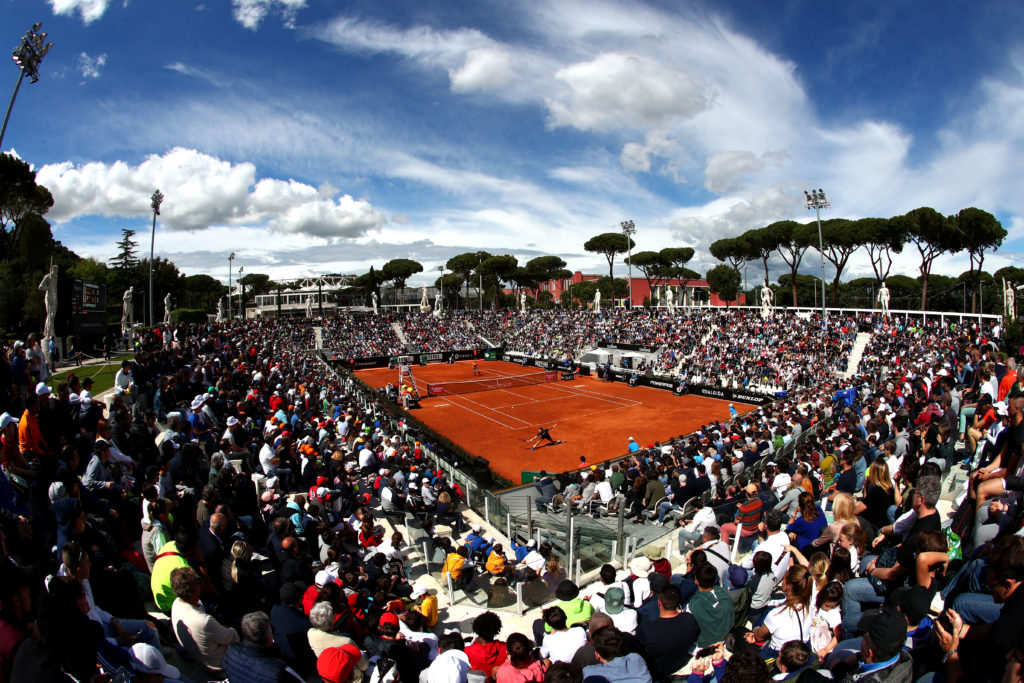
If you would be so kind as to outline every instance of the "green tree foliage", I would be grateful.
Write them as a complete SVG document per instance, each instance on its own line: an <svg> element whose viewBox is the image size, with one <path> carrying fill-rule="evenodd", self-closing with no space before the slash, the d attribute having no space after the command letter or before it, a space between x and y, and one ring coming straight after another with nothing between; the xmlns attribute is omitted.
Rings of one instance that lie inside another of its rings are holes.
<svg viewBox="0 0 1024 683"><path fill-rule="evenodd" d="M803 258L806 252L816 240L816 224L802 224L789 220L772 223L761 230L768 234L775 250L790 268L790 274L789 283L792 306L797 306L800 299L799 295L797 274ZM783 279L779 278L780 284Z"/></svg>
<svg viewBox="0 0 1024 683"><path fill-rule="evenodd" d="M460 275L466 287L465 296L466 304L468 307L470 282L477 267L482 261L491 255L484 252L465 252L449 259L446 264L446 268Z"/></svg>
<svg viewBox="0 0 1024 683"><path fill-rule="evenodd" d="M434 287L443 290L443 306L445 310L451 310L457 307L459 300L459 291L463 283L462 276L458 273L446 273L441 277L437 278L434 283Z"/></svg>
<svg viewBox="0 0 1024 683"><path fill-rule="evenodd" d="M706 276L711 291L716 293L726 302L727 308L730 301L733 301L737 299L742 278L740 272L735 268L722 264L708 270Z"/></svg>
<svg viewBox="0 0 1024 683"><path fill-rule="evenodd" d="M192 309L180 308L172 311L172 320L176 323L188 323L201 324L206 323L208 319L208 315L206 309Z"/></svg>
<svg viewBox="0 0 1024 683"><path fill-rule="evenodd" d="M921 297L921 309L926 310L932 265L938 256L954 249L958 240L954 230L947 219L930 207L921 207L892 219L907 236L907 241L915 245L921 257L919 269L922 284Z"/></svg>
<svg viewBox="0 0 1024 683"><path fill-rule="evenodd" d="M501 298L502 282L511 282L511 278L518 268L518 261L514 256L508 255L489 256L480 262L477 268L477 276L482 277L485 293L490 293L492 304L492 309L497 311Z"/></svg>
<svg viewBox="0 0 1024 683"><path fill-rule="evenodd" d="M851 221L839 217L821 222L822 237L824 248L824 258L835 268L835 274L832 284L832 305L836 306L838 302L839 286L841 276L852 254L863 246L863 237L854 229Z"/></svg>
<svg viewBox="0 0 1024 683"><path fill-rule="evenodd" d="M738 272L744 263L751 259L751 248L743 235L733 238L725 238L717 240L709 245L709 250L712 255L720 261L727 262L732 268Z"/></svg>
<svg viewBox="0 0 1024 683"><path fill-rule="evenodd" d="M81 259L70 268L67 273L68 277L78 278L86 281L106 284L108 276L109 269L106 263L97 259L90 257L86 257Z"/></svg>
<svg viewBox="0 0 1024 683"><path fill-rule="evenodd" d="M891 255L902 253L908 236L905 230L905 222L879 218L864 218L854 222L853 229L858 232L869 257L878 287L888 276L891 271L893 260Z"/></svg>
<svg viewBox="0 0 1024 683"><path fill-rule="evenodd" d="M138 247L138 243L134 238L136 231L122 227L122 238L117 242L118 254L109 260L112 268L118 269L122 271L128 271L137 266L139 262L137 255Z"/></svg>
<svg viewBox="0 0 1024 683"><path fill-rule="evenodd" d="M625 253L635 245L634 240L621 233L611 232L599 234L591 238L584 243L584 249L589 252L603 255L609 263L609 277L614 278L613 266L616 255Z"/></svg>
<svg viewBox="0 0 1024 683"><path fill-rule="evenodd" d="M970 206L947 219L959 237L959 249L967 250L970 260L969 276L972 290L971 313L977 312L977 295L981 288L979 280L986 250L999 248L1008 233L991 213Z"/></svg>
<svg viewBox="0 0 1024 683"><path fill-rule="evenodd" d="M217 301L227 295L227 287L218 280L206 274L198 274L184 277L182 283L182 296L180 300L183 309L200 309L207 312L215 312Z"/></svg>
<svg viewBox="0 0 1024 683"><path fill-rule="evenodd" d="M0 154L0 253L4 254L4 260L9 259L17 248L17 244L21 236L19 226L25 228L24 219L31 215L44 216L53 204L53 198L49 191L36 183L36 175L27 162L7 154Z"/></svg>
<svg viewBox="0 0 1024 683"><path fill-rule="evenodd" d="M417 262L409 259L400 258L389 261L382 266L381 273L384 281L391 281L396 289L404 292L408 278L417 273L423 272L423 265Z"/></svg>
<svg viewBox="0 0 1024 683"><path fill-rule="evenodd" d="M660 252L650 251L642 251L634 254L629 258L626 259L627 264L639 270L646 280L648 284L649 290L653 292L658 283L667 278L671 266L663 257Z"/></svg>

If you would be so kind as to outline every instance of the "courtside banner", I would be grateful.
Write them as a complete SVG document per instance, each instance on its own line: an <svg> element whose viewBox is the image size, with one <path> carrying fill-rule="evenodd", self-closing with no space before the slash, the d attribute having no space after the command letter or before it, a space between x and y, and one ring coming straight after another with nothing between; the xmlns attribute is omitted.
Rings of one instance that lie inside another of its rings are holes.
<svg viewBox="0 0 1024 683"><path fill-rule="evenodd" d="M648 346L644 345L638 345L623 343L599 342L597 346L599 348L603 348L617 350L637 351L638 352L651 353L655 352L659 347Z"/></svg>
<svg viewBox="0 0 1024 683"><path fill-rule="evenodd" d="M622 381L627 383L631 386L645 386L673 392L677 395L691 394L705 397L756 405L765 405L773 402L775 397L742 389L736 389L710 385L688 384L675 379L661 376L636 375L629 373L613 373L615 381Z"/></svg>
<svg viewBox="0 0 1024 683"><path fill-rule="evenodd" d="M429 384L428 387L428 393L431 395L441 395L445 393L445 384Z"/></svg>

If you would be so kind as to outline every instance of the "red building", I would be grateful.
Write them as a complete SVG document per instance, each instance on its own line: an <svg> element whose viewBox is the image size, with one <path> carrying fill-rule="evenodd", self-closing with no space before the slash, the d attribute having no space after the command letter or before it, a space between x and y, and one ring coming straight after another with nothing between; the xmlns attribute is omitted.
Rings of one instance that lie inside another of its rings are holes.
<svg viewBox="0 0 1024 683"><path fill-rule="evenodd" d="M699 295L699 302L704 305L709 299L712 306L725 306L726 302L710 290L706 280L688 280L671 279L658 281L655 285L655 295L651 302L655 305L667 306L667 288L672 287L675 306L684 307L695 301L695 295ZM561 297L572 285L587 281L597 281L604 275L586 274L576 271L571 277L543 282L539 285L541 292L547 291L551 293L555 301L559 301ZM634 307L644 306L644 301L651 298L651 289L646 279L633 277L632 282L632 302ZM729 305L746 305L745 294L740 292L737 301L730 301ZM627 296L615 301L615 306L624 307L629 297Z"/></svg>

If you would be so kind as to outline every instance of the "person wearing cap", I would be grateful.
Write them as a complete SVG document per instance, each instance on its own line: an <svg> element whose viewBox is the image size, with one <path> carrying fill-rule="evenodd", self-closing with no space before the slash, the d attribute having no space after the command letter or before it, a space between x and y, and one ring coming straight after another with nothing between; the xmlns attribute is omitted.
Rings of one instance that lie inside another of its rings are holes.
<svg viewBox="0 0 1024 683"><path fill-rule="evenodd" d="M638 624L638 617L636 609L625 604L626 598L624 590L618 586L611 586L604 592L602 611L611 618L615 628L624 633L635 634Z"/></svg>
<svg viewBox="0 0 1024 683"><path fill-rule="evenodd" d="M427 654L422 643L413 643L400 637L399 616L393 612L384 612L379 619L377 633L369 635L364 639L363 650L367 658L372 660L376 657L386 657L395 661L395 665L400 681L418 681L420 674L427 666Z"/></svg>
<svg viewBox="0 0 1024 683"><path fill-rule="evenodd" d="M364 674L369 664L362 652L354 644L331 648L324 651L317 660L317 673L325 683L357 683L362 680Z"/></svg>
<svg viewBox="0 0 1024 683"><path fill-rule="evenodd" d="M627 448L629 453L634 453L639 452L640 448L639 444L635 441L634 437L630 436L627 440L628 444Z"/></svg>
<svg viewBox="0 0 1024 683"><path fill-rule="evenodd" d="M435 627L439 619L438 598L427 589L427 587L421 584L414 584L410 599L416 603L410 608L422 615L425 625L431 629Z"/></svg>
<svg viewBox="0 0 1024 683"><path fill-rule="evenodd" d="M252 612L243 616L240 623L241 639L228 645L221 661L223 670L231 683L304 683L305 679L278 656L274 647L274 635L269 616L262 612Z"/></svg>
<svg viewBox="0 0 1024 683"><path fill-rule="evenodd" d="M470 533L465 537L465 543L469 546L471 555L486 558L489 554L492 546L482 534L484 528L479 524L472 524Z"/></svg>
<svg viewBox="0 0 1024 683"><path fill-rule="evenodd" d="M139 642L130 647L131 662L135 675L133 680L137 683L174 683L183 679L179 669L167 663L159 647L155 647L149 643Z"/></svg>
<svg viewBox="0 0 1024 683"><path fill-rule="evenodd" d="M594 611L593 605L580 596L580 590L575 583L569 580L563 580L555 592L555 597L559 600L556 604L562 611L565 616L567 626L573 626L579 624L587 624ZM546 626L544 631L551 632L550 628Z"/></svg>
<svg viewBox="0 0 1024 683"><path fill-rule="evenodd" d="M888 681L910 681L913 676L913 661L910 653L902 648L907 638L907 618L892 605L886 605L875 611L865 613L858 623L858 629L862 634L859 662L846 662L847 667L840 664L833 665L833 678L845 683L884 683ZM846 670L845 675L840 675Z"/></svg>

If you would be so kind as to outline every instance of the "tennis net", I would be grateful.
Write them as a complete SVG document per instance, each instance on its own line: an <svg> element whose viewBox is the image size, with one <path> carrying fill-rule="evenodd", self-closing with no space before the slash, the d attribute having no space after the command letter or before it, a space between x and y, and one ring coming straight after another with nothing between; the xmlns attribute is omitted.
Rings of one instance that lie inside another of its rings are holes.
<svg viewBox="0 0 1024 683"><path fill-rule="evenodd" d="M517 376L435 383L427 383L427 396L433 396L463 394L535 385L550 382L557 381L557 371L540 371Z"/></svg>

